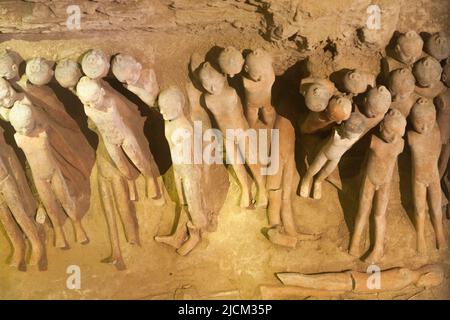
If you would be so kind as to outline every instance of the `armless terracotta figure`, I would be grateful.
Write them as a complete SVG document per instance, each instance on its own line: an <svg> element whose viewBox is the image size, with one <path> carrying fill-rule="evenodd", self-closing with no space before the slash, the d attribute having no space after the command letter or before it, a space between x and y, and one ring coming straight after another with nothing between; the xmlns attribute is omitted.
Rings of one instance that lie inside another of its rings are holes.
<svg viewBox="0 0 450 320"><path fill-rule="evenodd" d="M400 111L404 117L408 117L411 109L417 99L417 94L414 93L416 87L415 84L416 81L411 71L407 68L403 68L392 71L389 76L388 83L388 88L391 93L393 102L392 100L391 108Z"/></svg>
<svg viewBox="0 0 450 320"><path fill-rule="evenodd" d="M107 258L103 259L102 262L114 265L119 270L123 270L127 268L121 252L120 240L119 236L120 222L122 223L127 242L133 245L140 245L139 230L134 204L132 200L127 180L116 166L114 162L109 155L102 138L93 124L89 120L91 129L95 131L99 136L99 143L97 149L97 167L98 189L103 210L106 217L111 245L111 255Z"/></svg>
<svg viewBox="0 0 450 320"><path fill-rule="evenodd" d="M408 143L411 149L412 159L412 179L417 237L417 249L420 254L426 253L425 224L425 218L427 202L436 237L436 246L440 249L447 247L444 231L441 204L441 191L438 165L438 161L441 149L441 137L439 128L436 122L436 112L435 107L432 102L424 98L420 98L413 107L411 111L410 119L413 129L408 131Z"/></svg>
<svg viewBox="0 0 450 320"><path fill-rule="evenodd" d="M330 129L335 124L340 124L349 118L352 111L352 101L348 98L344 96L334 96L329 102L328 106L324 111L318 112L309 112L306 118L301 125L300 128L301 133L307 134L311 134L316 132L325 130Z"/></svg>
<svg viewBox="0 0 450 320"><path fill-rule="evenodd" d="M414 64L413 71L417 84L415 91L419 95L428 99L432 99L439 95L445 88L445 85L440 81L442 73L442 68L439 62L435 59L431 57L426 57L421 59Z"/></svg>
<svg viewBox="0 0 450 320"><path fill-rule="evenodd" d="M114 265L118 270L122 270L126 269L126 265L122 255L119 234L119 224L122 223L124 230L127 243L140 245L139 232L135 209L132 199L132 192L127 180L119 170L109 155L101 136L92 121L88 119L89 128L95 132L99 137L96 160L97 172L97 186L100 197L101 204L106 218L111 246L111 255L101 261ZM55 77L61 86L70 90L76 95L76 86L82 75L78 63L70 60L63 60L57 64L55 72ZM132 168L136 171L134 175L138 175L137 169Z"/></svg>
<svg viewBox="0 0 450 320"><path fill-rule="evenodd" d="M226 135L227 129L242 130L246 130L250 128L244 116L241 102L235 90L228 85L224 76L210 66L209 63L204 63L199 73L199 77L203 87L206 91L204 97L206 105L213 115L222 133ZM233 146L234 150L227 150L227 153L231 153L235 155L242 155L252 174L257 185L258 191L256 198L256 207L267 207L267 197L265 185L265 180L261 174L260 165L257 163L249 163L249 157L248 150L241 150L240 141L235 137L236 140L228 143ZM235 172L242 191L240 206L247 209L251 204L250 186L247 177L245 165L236 161L232 161L233 168Z"/></svg>
<svg viewBox="0 0 450 320"><path fill-rule="evenodd" d="M274 129L279 130L279 139L281 142L278 150L280 163L276 174L267 176L267 188L269 195L268 215L269 229L267 232L269 240L276 244L292 248L296 247L298 241L315 240L318 238L313 235L300 234L297 230L296 224L293 216L292 197L294 190L293 186L294 182L296 168L295 157L295 132L294 128L289 120L277 114L277 118L275 122Z"/></svg>
<svg viewBox="0 0 450 320"><path fill-rule="evenodd" d="M185 102L184 94L176 87L171 87L162 91L159 96L158 103L161 112L165 121L165 133L171 152L176 188L182 209L180 220L176 231L173 235L165 237L156 237L155 241L166 243L175 247L180 255L187 255L200 241L203 232L208 231L210 214L207 209L205 197L202 182L202 166L194 163L194 146L193 142L194 134L194 129L192 124L183 113ZM189 220L185 223L183 221L188 214Z"/></svg>
<svg viewBox="0 0 450 320"><path fill-rule="evenodd" d="M450 88L447 88L444 92L439 95L435 100L436 105L437 109L437 122L440 130L442 143L441 153L439 159L439 172L442 183L445 187L444 189L444 193L448 201L450 201L450 169L449 165L450 155ZM447 217L450 218L450 204L447 203Z"/></svg>
<svg viewBox="0 0 450 320"><path fill-rule="evenodd" d="M376 263L384 256L384 241L386 229L386 212L389 199L391 181L398 155L403 151L404 145L404 141L402 138L405 132L406 120L402 114L396 110L390 110L380 125L379 135L372 135L369 153L366 165L359 201L359 208L356 219L354 232L352 238L349 252L353 255L360 257L360 247L361 239L369 221L369 216L373 210L375 219L375 243L372 251L365 261L372 263Z"/></svg>
<svg viewBox="0 0 450 320"><path fill-rule="evenodd" d="M3 135L3 129L0 129L0 220L12 244L14 252L11 261L11 265L23 271L26 269L26 240L23 236L24 234L31 244L31 255L29 264L38 266L39 270L46 270L47 266L45 247L44 243L40 237L34 218L37 210L35 198L34 200L24 172L14 151L6 142Z"/></svg>
<svg viewBox="0 0 450 320"><path fill-rule="evenodd" d="M69 217L73 224L77 241L84 244L89 241L80 221L88 211L90 202L90 185L89 181L91 169L89 161L89 155L84 156L81 148L75 149L65 134L64 129L47 116L45 112L33 105L28 99L24 99L16 101L9 114L9 119L16 132L14 136L17 144L24 152L32 172L34 182L42 202L52 222L55 233L55 243L58 248L68 248L64 232L62 227L65 219L64 211Z"/></svg>
<svg viewBox="0 0 450 320"><path fill-rule="evenodd" d="M244 71L245 69L245 75L243 78L243 83L245 91L245 115L250 127L255 129L258 120L261 120L266 128L271 129L275 121L276 113L272 105L272 87L275 81L275 73L273 68L271 55L261 49L256 49L256 50L248 54L245 60ZM261 118L259 118L259 114L261 114Z"/></svg>
<svg viewBox="0 0 450 320"><path fill-rule="evenodd" d="M135 168L146 177L147 189L147 196L156 199L164 199L164 194L162 186L162 179L144 134L144 120L140 114L136 106L132 104L119 94L114 91L107 83L101 80L94 80L87 77L82 77L77 86L77 94L84 105L85 114L93 121L99 132L104 142L106 148L111 158L124 177L131 181L135 180L138 176Z"/></svg>
<svg viewBox="0 0 450 320"><path fill-rule="evenodd" d="M381 271L380 276L381 282L381 286L378 288L369 287L368 284L373 276L372 273L349 271L330 273L308 274L303 274L291 272L277 273L276 276L282 282L284 286L265 286L261 287L261 292L264 299L288 299L316 297L318 298L331 297L339 297L345 294L374 294L386 292L396 292L411 287L422 291L426 289L438 286L444 281L445 275L443 265L426 265L414 270L406 268L394 268Z"/></svg>
<svg viewBox="0 0 450 320"><path fill-rule="evenodd" d="M123 54L117 54L112 61L112 71L115 77L131 92L135 94L145 103L150 107L154 107L156 98L157 98L159 91L159 87L154 69L149 67L145 67L132 56Z"/></svg>
<svg viewBox="0 0 450 320"><path fill-rule="evenodd" d="M314 181L313 194L313 199L320 199L322 195L322 183L337 167L342 156L358 141L362 134L366 129L367 125L367 121L365 117L359 113L354 112L347 121L343 122L343 124L334 130L309 167L301 182L300 189L300 197L309 197L311 192L311 187Z"/></svg>

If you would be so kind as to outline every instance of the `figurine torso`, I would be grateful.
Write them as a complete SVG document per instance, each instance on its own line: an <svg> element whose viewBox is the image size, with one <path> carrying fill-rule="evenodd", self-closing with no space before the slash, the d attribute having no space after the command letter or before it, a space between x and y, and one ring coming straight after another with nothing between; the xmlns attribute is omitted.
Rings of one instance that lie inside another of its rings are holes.
<svg viewBox="0 0 450 320"><path fill-rule="evenodd" d="M215 120L216 120L220 130L225 134L226 129L248 129L248 124L245 119L240 101L238 96L235 90L227 86L220 95L206 95L205 98L206 104L209 110L213 113Z"/></svg>
<svg viewBox="0 0 450 320"><path fill-rule="evenodd" d="M372 135L370 150L366 171L366 175L375 186L379 186L389 182L391 179L398 155L401 153L404 147L404 140L400 138L396 141L391 143L387 143L375 135Z"/></svg>
<svg viewBox="0 0 450 320"><path fill-rule="evenodd" d="M273 84L275 80L275 75L272 71L265 75L263 79L257 82L254 81L243 76L243 83L245 91L245 97L247 106L250 107L260 108L271 104L271 93Z"/></svg>
<svg viewBox="0 0 450 320"><path fill-rule="evenodd" d="M324 147L324 153L329 160L339 160L346 151L350 149L353 144L358 140L358 137L352 138L353 139L344 138L339 134L337 130L334 130L332 135Z"/></svg>
<svg viewBox="0 0 450 320"><path fill-rule="evenodd" d="M17 144L24 152L26 156L28 162L30 166L34 177L40 179L51 179L57 169L51 147L49 143L47 132L43 131L34 137L30 137L16 133L15 137Z"/></svg>
<svg viewBox="0 0 450 320"><path fill-rule="evenodd" d="M441 140L438 126L436 123L432 130L427 133L420 134L414 131L408 131L408 143L411 147L412 161L413 178L415 181L423 183L427 185L439 178L438 167L438 161L441 150Z"/></svg>

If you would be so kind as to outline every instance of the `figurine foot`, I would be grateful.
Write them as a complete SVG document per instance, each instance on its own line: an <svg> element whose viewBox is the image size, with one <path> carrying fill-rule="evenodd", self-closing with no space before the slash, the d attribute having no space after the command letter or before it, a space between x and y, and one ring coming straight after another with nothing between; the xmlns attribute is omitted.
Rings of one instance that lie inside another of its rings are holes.
<svg viewBox="0 0 450 320"><path fill-rule="evenodd" d="M45 252L44 252L40 250L33 250L30 258L29 264L33 266L36 265L37 265L39 270L42 271L43 271L47 270L47 266L48 264Z"/></svg>
<svg viewBox="0 0 450 320"><path fill-rule="evenodd" d="M240 203L240 207L246 209L250 207L251 205L250 193L247 191L242 191L241 199Z"/></svg>
<svg viewBox="0 0 450 320"><path fill-rule="evenodd" d="M126 269L126 266L124 262L122 257L112 257L112 256L102 260L101 262L104 263L110 264L115 266L117 270L121 271Z"/></svg>
<svg viewBox="0 0 450 320"><path fill-rule="evenodd" d="M61 233L62 234L55 233L55 247L60 249L65 250L70 249L70 247L67 242L63 234Z"/></svg>
<svg viewBox="0 0 450 320"><path fill-rule="evenodd" d="M154 238L156 242L163 243L173 247L176 249L180 248L185 241L187 236L187 232L185 231L183 232L179 232L172 235L166 236L155 236L155 238Z"/></svg>
<svg viewBox="0 0 450 320"><path fill-rule="evenodd" d="M317 180L314 184L313 197L314 199L318 200L322 198L322 182L317 182Z"/></svg>
<svg viewBox="0 0 450 320"><path fill-rule="evenodd" d="M268 204L268 199L267 194L264 190L264 192L260 192L258 196L257 197L255 206L257 207L255 208L267 208Z"/></svg>
<svg viewBox="0 0 450 320"><path fill-rule="evenodd" d="M24 258L24 254L18 254L14 253L9 264L12 267L16 268L20 271L26 271L26 263Z"/></svg>
<svg viewBox="0 0 450 320"><path fill-rule="evenodd" d="M374 249L366 259L363 260L367 263L368 263L372 264L377 263L383 258L384 254L383 250L380 250Z"/></svg>
<svg viewBox="0 0 450 320"><path fill-rule="evenodd" d="M269 240L273 243L278 245L291 248L295 248L297 244L297 237L292 236L279 232L281 231L277 228L273 228L267 231Z"/></svg>
<svg viewBox="0 0 450 320"><path fill-rule="evenodd" d="M426 244L424 240L420 241L420 239L417 243L417 253L420 255L425 255L427 251L426 248Z"/></svg>
<svg viewBox="0 0 450 320"><path fill-rule="evenodd" d="M360 250L355 247L352 246L349 250L348 253L352 256L359 258L361 255L361 254Z"/></svg>
<svg viewBox="0 0 450 320"><path fill-rule="evenodd" d="M76 241L79 243L84 245L89 243L89 239L86 233L82 227L80 222L75 222L75 225Z"/></svg>
<svg viewBox="0 0 450 320"><path fill-rule="evenodd" d="M299 195L304 198L308 198L310 194L310 189L309 187L310 183L306 181L302 182L300 189Z"/></svg>
<svg viewBox="0 0 450 320"><path fill-rule="evenodd" d="M177 248L177 253L181 255L182 256L184 256L191 252L197 245L200 242L201 238L200 234L200 230L196 228L195 228L189 221L187 225L189 232L189 238L178 250Z"/></svg>

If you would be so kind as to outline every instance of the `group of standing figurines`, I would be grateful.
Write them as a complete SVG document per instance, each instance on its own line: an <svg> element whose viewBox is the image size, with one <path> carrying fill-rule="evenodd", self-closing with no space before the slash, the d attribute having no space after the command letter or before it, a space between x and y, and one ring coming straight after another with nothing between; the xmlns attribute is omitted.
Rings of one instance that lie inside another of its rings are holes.
<svg viewBox="0 0 450 320"><path fill-rule="evenodd" d="M108 226L112 252L110 258L104 259L120 269L126 269L119 242L118 219L123 225L127 242L140 245L139 229L133 202L139 199L135 180L142 175L145 179L146 196L159 206L166 205L168 194L144 133L144 120L137 106L113 88L104 78L111 74L129 91L150 107L158 107L165 122L165 134L173 159L179 157L174 132L181 129L194 140L194 121L200 121L204 130L212 128L212 119L227 140L226 129L277 129L280 144L267 152L278 153L279 165L275 174L263 176L260 164L249 161L251 151L236 140L224 145L234 148L225 152L241 155L243 162L231 162L240 190L240 208L267 208L269 228L266 235L272 243L293 248L301 240L316 240L318 236L299 233L293 216L292 200L296 170L295 153L295 130L290 120L278 114L272 104L272 87L275 81L275 73L271 56L262 49L251 51L245 56L232 46L222 50L215 61L207 61L197 54L192 54L189 66L190 81L185 86L187 102L183 90L175 86L160 91L154 69L125 54L118 54L112 57L97 49L89 50L80 57L80 62L65 59L56 64L40 57L27 60L24 75L20 74L22 59L15 51L7 50L0 55L0 117L12 126L15 142L25 155L37 195L33 195L25 173L14 151L3 138L0 148L0 169L2 173L0 218L14 249L10 263L22 270L26 269L27 238L31 246L29 264L36 264L44 271L47 265L45 243L42 226L50 220L54 233L55 247L69 249L63 226L67 217L72 221L77 242L84 244L90 242L81 222L90 206L90 177L96 165L97 186ZM427 198L439 250L447 246L443 225L441 193L441 179L445 195L449 197L449 161L450 69L450 41L441 33L430 35L425 42L415 31L399 35L392 53L383 58L382 80L387 86L377 85L376 76L359 70L348 70L339 84L312 76L301 80L300 89L309 112L300 126L301 135L329 131L329 136L301 179L299 193L301 197L321 198L323 181L336 169L342 156L367 133L379 125L379 131L372 134L360 196L359 208L349 252L360 257L360 244L373 207L375 218L375 243L368 262L378 262L383 256L386 215L391 181L398 155L404 150L404 136L409 121L407 136L411 151L413 196L416 216L417 248L420 253L425 252L425 217ZM170 245L181 255L186 255L200 243L203 233L216 230L217 216L206 194L204 183L210 176L209 165L173 161L173 170L181 211L173 234L155 237L156 241ZM99 141L96 153L49 84L54 79L81 100L90 129L98 135ZM237 79L242 86L244 98L240 97L234 85ZM186 144L189 157L194 157L194 142Z"/></svg>

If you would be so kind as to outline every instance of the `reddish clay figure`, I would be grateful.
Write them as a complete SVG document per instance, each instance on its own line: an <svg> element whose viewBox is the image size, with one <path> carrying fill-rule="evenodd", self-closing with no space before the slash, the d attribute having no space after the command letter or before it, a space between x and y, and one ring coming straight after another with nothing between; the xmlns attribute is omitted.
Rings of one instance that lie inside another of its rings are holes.
<svg viewBox="0 0 450 320"><path fill-rule="evenodd" d="M442 73L442 68L439 62L435 59L431 57L426 57L421 59L414 64L413 71L414 76L416 80L417 84L415 91L419 95L428 99L433 99L438 95L445 89L445 85L440 81Z"/></svg>
<svg viewBox="0 0 450 320"><path fill-rule="evenodd" d="M410 70L405 68L395 70L390 73L388 83L388 87L391 93L393 101L392 102L391 108L398 110L407 118L412 107L417 99L417 96L414 92L416 87L415 84L415 80L414 76Z"/></svg>

